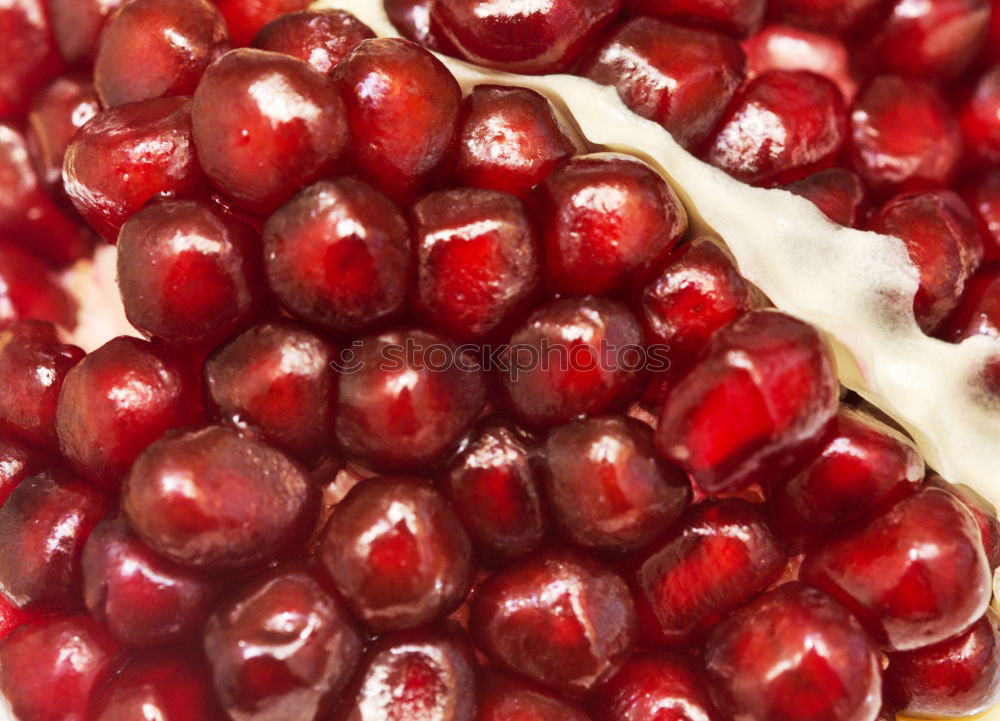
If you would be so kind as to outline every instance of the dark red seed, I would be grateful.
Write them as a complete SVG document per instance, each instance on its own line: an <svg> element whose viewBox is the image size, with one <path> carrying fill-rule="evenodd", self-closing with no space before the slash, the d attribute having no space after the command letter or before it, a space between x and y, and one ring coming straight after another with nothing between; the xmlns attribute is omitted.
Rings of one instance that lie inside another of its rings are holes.
<svg viewBox="0 0 1000 721"><path fill-rule="evenodd" d="M15 603L2 593L0 593L0 642L19 628L35 621L39 618L36 614L22 610ZM0 454L0 463L4 459Z"/></svg>
<svg viewBox="0 0 1000 721"><path fill-rule="evenodd" d="M1000 65L996 65L986 72L978 79L959 110L959 119L962 129L966 158L975 166L990 168L1000 164Z"/></svg>
<svg viewBox="0 0 1000 721"><path fill-rule="evenodd" d="M110 15L123 4L126 0L47 0L51 24L57 45L62 56L68 64L86 63L93 60L96 56L102 31Z"/></svg>
<svg viewBox="0 0 1000 721"><path fill-rule="evenodd" d="M842 226L855 228L862 222L868 209L868 193L861 178L853 172L842 168L832 168L814 174L784 186L784 189L809 200L830 220Z"/></svg>
<svg viewBox="0 0 1000 721"><path fill-rule="evenodd" d="M626 8L630 14L658 17L686 26L708 28L737 37L744 37L756 31L764 17L767 5L766 0L626 0Z"/></svg>
<svg viewBox="0 0 1000 721"><path fill-rule="evenodd" d="M4 504L12 491L25 480L41 472L53 464L53 460L39 450L12 439L0 437L0 507Z"/></svg>
<svg viewBox="0 0 1000 721"><path fill-rule="evenodd" d="M794 25L822 32L836 34L849 33L860 29L864 21L873 19L879 5L886 4L880 0L771 0L769 7L772 13L781 19Z"/></svg>
<svg viewBox="0 0 1000 721"><path fill-rule="evenodd" d="M984 247L984 260L989 261L1000 259L1000 169L970 176L957 188L976 217Z"/></svg>
<svg viewBox="0 0 1000 721"><path fill-rule="evenodd" d="M75 133L101 110L91 77L83 73L75 73L57 78L33 98L27 119L26 136L32 161L39 179L48 192L58 195L63 193L62 169L66 150Z"/></svg>
<svg viewBox="0 0 1000 721"><path fill-rule="evenodd" d="M994 263L985 267L972 277L965 289L958 306L938 333L940 337L953 342L957 342L976 335L984 335L1000 338L1000 264Z"/></svg>
<svg viewBox="0 0 1000 721"><path fill-rule="evenodd" d="M402 36L431 50L452 55L458 54L448 41L440 34L440 29L434 27L430 15L430 7L432 0L385 0L384 5L386 13L389 19Z"/></svg>
<svg viewBox="0 0 1000 721"><path fill-rule="evenodd" d="M239 46L249 45L256 34L266 25L280 16L305 9L311 4L309 0L216 0L216 4L226 20L234 45Z"/></svg>
<svg viewBox="0 0 1000 721"><path fill-rule="evenodd" d="M835 83L840 90L845 101L850 102L856 94L858 87L856 69L851 62L851 54L844 39L836 36L811 31L787 25L769 25L741 43L747 58L747 78L752 79L771 70L798 71L809 71L825 77Z"/></svg>
<svg viewBox="0 0 1000 721"><path fill-rule="evenodd" d="M967 486L948 483L937 476L932 476L927 485L938 487L948 491L960 501L972 514L979 528L983 546L992 572L1000 565L1000 524L995 507Z"/></svg>
<svg viewBox="0 0 1000 721"><path fill-rule="evenodd" d="M21 320L34 319L48 321L68 330L75 328L77 323L77 304L59 284L58 277L38 259L4 238L0 236L0 328L5 328Z"/></svg>
<svg viewBox="0 0 1000 721"><path fill-rule="evenodd" d="M264 50L286 54L307 62L320 73L329 74L361 41L375 37L374 32L366 25L346 11L331 9L305 10L281 15L264 26L254 37L253 47Z"/></svg>
<svg viewBox="0 0 1000 721"><path fill-rule="evenodd" d="M564 699L536 688L532 685L505 675L493 670L487 670L481 675L478 692L478 711L475 721L591 721L591 717L580 708Z"/></svg>
<svg viewBox="0 0 1000 721"><path fill-rule="evenodd" d="M6 117L13 118L23 115L33 94L61 70L62 62L57 50L49 21L49 14L43 0L12 0L0 8L0 47L4 48L4 61L0 69L0 118Z"/></svg>

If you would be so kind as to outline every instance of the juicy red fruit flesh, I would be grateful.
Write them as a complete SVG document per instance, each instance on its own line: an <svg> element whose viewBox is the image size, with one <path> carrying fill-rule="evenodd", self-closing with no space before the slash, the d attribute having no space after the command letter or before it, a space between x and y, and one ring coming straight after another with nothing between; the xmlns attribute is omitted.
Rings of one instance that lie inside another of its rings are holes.
<svg viewBox="0 0 1000 721"><path fill-rule="evenodd" d="M5 50L5 60L0 73L0 117L15 117L23 113L33 93L61 69L62 63L56 48L46 9L42 0L15 0L4 5L0 12L0 44Z"/></svg>
<svg viewBox="0 0 1000 721"><path fill-rule="evenodd" d="M743 37L755 31L759 26L764 16L767 3L763 0L626 0L626 8L632 14L660 17L682 25L697 27L707 27L737 37Z"/></svg>
<svg viewBox="0 0 1000 721"><path fill-rule="evenodd" d="M226 20L233 43L237 46L249 45L254 36L266 25L273 20L287 13L303 10L310 4L310 0L217 0L216 4Z"/></svg>
<svg viewBox="0 0 1000 721"><path fill-rule="evenodd" d="M846 227L857 227L864 220L868 207L868 192L859 176L851 171L840 168L831 168L806 177L785 186L784 189L810 200L830 220Z"/></svg>
<svg viewBox="0 0 1000 721"><path fill-rule="evenodd" d="M523 682L490 669L480 681L478 692L478 712L475 721L591 721L590 717L581 709L566 700Z"/></svg>
<svg viewBox="0 0 1000 721"><path fill-rule="evenodd" d="M307 62L320 73L329 74L361 41L376 37L371 30L349 13L339 10L305 10L282 15L264 26L253 39L253 47L264 50L286 54Z"/></svg>
<svg viewBox="0 0 1000 721"><path fill-rule="evenodd" d="M101 108L92 79L84 73L73 73L56 79L33 98L27 121L26 135L32 160L39 178L49 192L58 195L63 193L62 180L63 161L67 147L78 129L97 114Z"/></svg>
<svg viewBox="0 0 1000 721"><path fill-rule="evenodd" d="M75 302L63 288L59 286L57 276L38 259L0 236L0 328L4 328L20 320L44 320L67 329L73 329L77 323L77 307Z"/></svg>

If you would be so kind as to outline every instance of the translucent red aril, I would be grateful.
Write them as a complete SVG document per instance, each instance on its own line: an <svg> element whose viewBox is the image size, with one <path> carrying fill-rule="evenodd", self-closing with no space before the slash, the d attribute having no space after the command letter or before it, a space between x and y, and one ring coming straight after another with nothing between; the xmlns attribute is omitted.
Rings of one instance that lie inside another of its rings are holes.
<svg viewBox="0 0 1000 721"><path fill-rule="evenodd" d="M104 110L79 130L67 148L63 171L66 192L81 215L108 240L115 241L122 223L150 200L163 197L181 197L198 193L204 186L204 177L195 154L191 128L191 99L187 97L172 97L139 102Z"/></svg>
<svg viewBox="0 0 1000 721"><path fill-rule="evenodd" d="M206 70L194 95L191 116L194 140L199 160L209 178L236 203L251 211L265 213L272 211L305 184L315 181L331 171L350 141L344 105L327 79L305 62L285 55L250 49L241 49L228 52Z"/></svg>
<svg viewBox="0 0 1000 721"><path fill-rule="evenodd" d="M18 323L0 333L0 378L5 391L0 397L0 429L13 434L30 443L51 450L58 450L55 421L57 399L67 372L86 355L79 347L60 343L55 327L48 322L28 320Z"/></svg>
<svg viewBox="0 0 1000 721"><path fill-rule="evenodd" d="M432 24L430 14L430 6L433 0L385 0L384 5L386 13L389 19L402 36L427 48L435 51L457 56L457 52Z"/></svg>
<svg viewBox="0 0 1000 721"><path fill-rule="evenodd" d="M498 371L501 376L503 399L515 415L530 426L550 426L565 422L577 415L602 413L622 409L641 394L646 378L643 358L636 358L631 351L642 345L642 331L635 317L621 304L612 300L587 296L552 301L538 309L512 335L509 346L504 351Z"/></svg>
<svg viewBox="0 0 1000 721"><path fill-rule="evenodd" d="M767 4L764 0L626 0L626 7L632 15L645 15L663 18L682 25L709 28L738 37L744 37L758 28L764 16Z"/></svg>
<svg viewBox="0 0 1000 721"><path fill-rule="evenodd" d="M305 189L275 213L264 226L264 246L265 268L270 287L280 303L294 316L318 325L336 334L349 336L391 320L401 309L406 298L411 271L411 245L406 222L398 208L384 195L360 180L345 177L320 182Z"/></svg>
<svg viewBox="0 0 1000 721"><path fill-rule="evenodd" d="M837 85L846 101L853 99L858 87L848 48L843 40L835 36L784 25L769 25L743 42L742 46L747 56L748 75L751 79L763 73L773 70L793 71L798 70L809 71L828 78Z"/></svg>
<svg viewBox="0 0 1000 721"><path fill-rule="evenodd" d="M840 34L847 33L860 29L862 21L874 19L878 6L886 4L880 0L771 0L769 7L772 13L781 19L794 25L826 33Z"/></svg>
<svg viewBox="0 0 1000 721"><path fill-rule="evenodd" d="M923 482L925 468L922 460L914 447L875 422L857 414L842 409L824 440L822 449L802 472L768 492L768 500L773 521L784 537L799 545L888 506L917 489Z"/></svg>
<svg viewBox="0 0 1000 721"><path fill-rule="evenodd" d="M198 631L207 617L219 590L214 580L193 570L181 567L155 554L138 539L122 517L109 517L97 526L90 535L84 548L81 562L84 600L92 616L101 622L120 643L127 646L148 646L178 641Z"/></svg>
<svg viewBox="0 0 1000 721"><path fill-rule="evenodd" d="M807 554L799 578L843 601L884 647L894 650L909 650L941 641L962 631L984 613L991 595L991 577L979 530L970 512L950 493L931 486L899 502L883 515L850 529Z"/></svg>
<svg viewBox="0 0 1000 721"><path fill-rule="evenodd" d="M872 230L900 238L906 246L910 258L920 274L920 284L914 300L914 309L918 323L928 333L933 332L955 308L967 283L980 264L983 253L974 217L961 199L951 191L905 194L895 197L876 211L868 223Z"/></svg>
<svg viewBox="0 0 1000 721"><path fill-rule="evenodd" d="M260 430L264 439L298 456L314 459L330 448L334 429L337 377L333 365L339 358L333 345L304 327L287 320L276 320L254 326L217 350L207 361L204 369L206 397L214 416L238 426L246 425Z"/></svg>
<svg viewBox="0 0 1000 721"><path fill-rule="evenodd" d="M44 470L52 461L46 454L31 447L9 438L0 437L0 507L4 503L14 489L24 480Z"/></svg>
<svg viewBox="0 0 1000 721"><path fill-rule="evenodd" d="M9 702L14 714L23 721L89 721L88 708L92 696L116 670L119 649L100 624L87 616L67 616L42 619L22 627L0 643L0 690Z"/></svg>
<svg viewBox="0 0 1000 721"><path fill-rule="evenodd" d="M986 710L1000 700L1000 621L991 609L984 616L959 635L934 645L905 652L889 654L889 665L886 671L886 691L888 696L908 714L942 718L972 716Z"/></svg>
<svg viewBox="0 0 1000 721"><path fill-rule="evenodd" d="M335 721L396 721L473 721L476 715L476 666L475 653L464 631L456 625L439 626L384 635L369 649L350 691L345 697Z"/></svg>
<svg viewBox="0 0 1000 721"><path fill-rule="evenodd" d="M118 239L117 280L126 316L135 327L147 335L172 344L213 343L231 334L253 312L260 285L260 242L252 228L233 217L194 200L157 203L136 213L123 225Z"/></svg>
<svg viewBox="0 0 1000 721"><path fill-rule="evenodd" d="M557 118L549 101L537 92L526 88L485 85L477 85L466 98L461 109L452 163L454 177L462 183L477 187L509 192L527 201L533 188L544 179L564 159L573 155L577 147Z"/></svg>
<svg viewBox="0 0 1000 721"><path fill-rule="evenodd" d="M238 721L260 721L280 718L289 721L312 721L323 718L348 682L361 657L364 645L363 636L342 604L327 592L315 578L301 568L291 567L269 572L252 580L214 612L205 629L204 648L213 672L215 689L228 717Z"/></svg>
<svg viewBox="0 0 1000 721"><path fill-rule="evenodd" d="M478 691L478 711L475 721L591 721L591 717L577 706L564 699L548 693L528 684L490 669L481 676Z"/></svg>
<svg viewBox="0 0 1000 721"><path fill-rule="evenodd" d="M993 2L989 29L986 43L984 49L984 55L987 61L994 63L1000 62L1000 13L997 12L997 7L996 2Z"/></svg>
<svg viewBox="0 0 1000 721"><path fill-rule="evenodd" d="M809 200L830 220L846 227L856 227L863 221L868 208L868 194L863 182L855 172L841 168L832 168L814 174L784 186L784 189Z"/></svg>
<svg viewBox="0 0 1000 721"><path fill-rule="evenodd" d="M581 74L599 83L615 86L623 102L637 114L659 123L685 148L694 149L706 138L719 121L743 81L746 69L746 58L736 41L711 31L687 29L649 16L630 20L612 32L582 66Z"/></svg>
<svg viewBox="0 0 1000 721"><path fill-rule="evenodd" d="M976 217L984 247L984 258L988 261L1000 259L1000 168L971 176L959 186L959 190Z"/></svg>
<svg viewBox="0 0 1000 721"><path fill-rule="evenodd" d="M957 498L973 516L980 530L981 537L991 571L995 571L1000 565L1000 520L995 507L968 487L949 483L936 476L931 476L928 485L944 489Z"/></svg>
<svg viewBox="0 0 1000 721"><path fill-rule="evenodd" d="M776 481L813 451L836 411L839 391L831 354L816 330L800 321L773 311L752 311L715 334L700 363L674 387L664 404L657 432L657 447L666 457L688 471L705 492L714 493L738 490L756 481Z"/></svg>
<svg viewBox="0 0 1000 721"><path fill-rule="evenodd" d="M8 598L2 593L0 593L0 643L5 638L18 629L34 621L39 617L35 614L19 609L16 604Z"/></svg>
<svg viewBox="0 0 1000 721"><path fill-rule="evenodd" d="M0 329L23 319L40 319L59 325L66 329L75 328L77 321L77 307L75 302L58 283L58 277L37 258L0 236Z"/></svg>
<svg viewBox="0 0 1000 721"><path fill-rule="evenodd" d="M347 118L353 140L348 151L354 166L396 201L407 201L417 194L442 164L452 146L462 99L458 83L444 65L426 50L411 42L396 38L380 38L362 42L336 69L333 76L347 109Z"/></svg>
<svg viewBox="0 0 1000 721"><path fill-rule="evenodd" d="M304 10L279 16L262 28L254 37L253 46L259 49L286 54L307 62L320 73L328 74L363 40L376 37L371 29L346 11L331 9L318 10Z"/></svg>
<svg viewBox="0 0 1000 721"><path fill-rule="evenodd" d="M123 487L122 506L126 516L139 537L157 553L182 565L209 570L248 570L275 559L304 542L313 530L319 509L320 490L303 468L275 448L226 427L211 426L174 434L149 446L133 465Z"/></svg>
<svg viewBox="0 0 1000 721"><path fill-rule="evenodd" d="M356 343L349 357L345 357L338 395L337 438L346 454L375 469L402 470L422 468L434 464L459 441L483 408L485 397L485 380L476 363L445 337L417 329L403 329L368 337Z"/></svg>
<svg viewBox="0 0 1000 721"><path fill-rule="evenodd" d="M578 420L556 429L551 433L544 447L545 485L555 521L563 536L575 544L591 551L621 553L638 549L662 534L685 510L691 499L691 487L684 473L662 461L655 452L653 430L639 420L618 416L606 416Z"/></svg>
<svg viewBox="0 0 1000 721"><path fill-rule="evenodd" d="M976 335L987 335L1000 338L1000 264L993 262L971 278L955 311L948 319L938 335L944 339L957 342Z"/></svg>
<svg viewBox="0 0 1000 721"><path fill-rule="evenodd" d="M62 193L62 171L65 152L76 131L100 111L100 104L91 78L82 72L58 77L32 99L25 132L32 161L40 181L50 193Z"/></svg>
<svg viewBox="0 0 1000 721"><path fill-rule="evenodd" d="M811 72L774 70L760 75L749 83L736 98L704 150L706 160L740 180L757 184L786 183L832 165L844 142L846 134L846 116L841 93L831 80Z"/></svg>
<svg viewBox="0 0 1000 721"><path fill-rule="evenodd" d="M959 110L959 115L964 141L966 156L975 165L988 168L1000 164L1000 64L991 68L978 79Z"/></svg>
<svg viewBox="0 0 1000 721"><path fill-rule="evenodd" d="M961 156L961 133L954 113L937 90L924 81L888 75L874 77L860 92L851 107L848 152L853 168L870 188L883 195L904 191L946 186L951 183Z"/></svg>
<svg viewBox="0 0 1000 721"><path fill-rule="evenodd" d="M168 429L189 424L197 420L199 412L195 389L175 358L159 347L135 338L120 336L91 353L67 374L57 405L56 426L61 451L67 462L82 475L105 488L116 490L132 462L147 445L158 438Z"/></svg>
<svg viewBox="0 0 1000 721"><path fill-rule="evenodd" d="M256 34L271 21L285 14L303 10L310 5L310 0L217 0L216 4L225 18L234 44L238 46L249 45Z"/></svg>
<svg viewBox="0 0 1000 721"><path fill-rule="evenodd" d="M599 689L592 702L593 713L596 721L648 721L652 720L701 721L722 721L710 697L704 675L695 659L683 654L670 652L636 653L614 677Z"/></svg>
<svg viewBox="0 0 1000 721"><path fill-rule="evenodd" d="M881 702L881 677L879 651L855 619L839 604L825 594L797 583L790 583L768 593L737 612L718 626L709 639L705 651L705 662L714 698L724 714L749 720L784 719L790 721L868 721L877 715Z"/></svg>
<svg viewBox="0 0 1000 721"><path fill-rule="evenodd" d="M787 558L786 552L756 506L738 498L704 502L694 506L669 535L638 563L634 578L639 619L646 635L672 645L687 645L701 640L708 629L776 581L784 571Z"/></svg>
<svg viewBox="0 0 1000 721"><path fill-rule="evenodd" d="M463 528L441 495L424 480L401 477L378 477L363 481L352 489L336 508L321 538L320 558L322 566L354 613L372 630L380 632L414 627L446 616L464 600L472 581L473 568L471 546Z"/></svg>
<svg viewBox="0 0 1000 721"><path fill-rule="evenodd" d="M449 2L432 2L430 8L432 27L438 27L464 58L477 64L518 73L535 74L555 73L566 70L581 53L586 50L615 17L622 6L622 0L555 0L543 4L493 3L486 0L453 0Z"/></svg>
<svg viewBox="0 0 1000 721"><path fill-rule="evenodd" d="M460 452L449 464L441 475L441 485L451 504L481 556L487 560L504 562L525 556L539 547L547 533L547 519L533 463L531 438L511 423L495 417L486 420L472 433Z"/></svg>
<svg viewBox="0 0 1000 721"><path fill-rule="evenodd" d="M109 16L126 0L47 0L50 20L57 45L62 56L69 64L86 63L93 60L98 50L101 33Z"/></svg>
<svg viewBox="0 0 1000 721"><path fill-rule="evenodd" d="M0 511L0 591L22 609L45 612L68 610L78 605L81 586L80 557L89 534L111 507L109 500L94 487L63 471L46 471L22 482L10 495Z"/></svg>
<svg viewBox="0 0 1000 721"><path fill-rule="evenodd" d="M5 50L5 58L0 74L0 118L7 117L14 118L23 114L33 93L59 72L62 66L50 25L48 13L43 0L12 0L0 8L0 44Z"/></svg>
<svg viewBox="0 0 1000 721"><path fill-rule="evenodd" d="M540 291L541 274L538 241L527 213L518 199L506 193L480 189L464 188L437 192L422 198L411 209L411 228L417 263L414 308L419 317L458 341L478 341L509 330L512 323L521 318Z"/></svg>

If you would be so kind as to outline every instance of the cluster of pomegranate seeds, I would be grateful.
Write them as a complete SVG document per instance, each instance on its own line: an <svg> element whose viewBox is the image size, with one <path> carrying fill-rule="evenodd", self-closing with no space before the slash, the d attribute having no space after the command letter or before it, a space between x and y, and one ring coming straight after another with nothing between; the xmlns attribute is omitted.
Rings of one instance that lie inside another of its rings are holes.
<svg viewBox="0 0 1000 721"><path fill-rule="evenodd" d="M897 712L928 717L971 716L1000 702L1000 621L990 608L992 572L1000 565L1000 518L985 499L934 474L903 431L872 418L838 383L832 350L816 329L773 308L682 201L684 178L667 179L645 160L589 144L543 91L545 79L469 87L430 49L503 71L576 74L609 87L633 113L665 128L682 147L740 180L807 198L829 222L898 236L920 276L914 314L923 330L951 343L1000 332L1000 11L985 0L391 0L384 7L404 38L381 38L346 10L309 8L306 0L9 0L0 15L0 121L0 691L22 721L891 721ZM91 253L97 237L115 245L121 308L138 335L69 344L79 311L58 273Z"/></svg>

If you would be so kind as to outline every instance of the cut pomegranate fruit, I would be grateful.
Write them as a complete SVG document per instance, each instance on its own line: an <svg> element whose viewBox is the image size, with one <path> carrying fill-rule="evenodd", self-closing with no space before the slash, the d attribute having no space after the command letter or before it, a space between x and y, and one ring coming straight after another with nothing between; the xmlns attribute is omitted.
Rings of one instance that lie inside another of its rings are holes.
<svg viewBox="0 0 1000 721"><path fill-rule="evenodd" d="M10 494L21 482L41 472L53 463L48 455L20 442L7 438L0 437L0 507L4 504Z"/></svg>
<svg viewBox="0 0 1000 721"><path fill-rule="evenodd" d="M375 38L373 31L348 12L337 10L305 10L279 16L262 28L253 39L253 47L269 51L283 53L307 62L320 73L328 74L363 40Z"/></svg>
<svg viewBox="0 0 1000 721"><path fill-rule="evenodd" d="M806 177L785 186L784 189L808 199L820 209L831 221L847 227L857 227L864 219L868 209L868 195L867 190L859 176L851 171L840 168L831 168Z"/></svg>
<svg viewBox="0 0 1000 721"><path fill-rule="evenodd" d="M77 304L58 284L56 276L38 259L0 236L0 328L5 328L19 321L32 319L51 322L69 331L77 325Z"/></svg>
<svg viewBox="0 0 1000 721"><path fill-rule="evenodd" d="M53 32L58 49L68 64L88 63L96 57L102 31L110 15L123 4L126 0L46 0Z"/></svg>
<svg viewBox="0 0 1000 721"><path fill-rule="evenodd" d="M991 68L979 78L961 107L959 117L963 134L966 157L974 165L989 168L1000 164L1000 64Z"/></svg>
<svg viewBox="0 0 1000 721"><path fill-rule="evenodd" d="M56 48L47 10L43 0L12 0L0 8L0 45L5 51L5 58L0 74L0 118L8 117L13 118L23 114L33 94L62 69L62 61Z"/></svg>
<svg viewBox="0 0 1000 721"><path fill-rule="evenodd" d="M58 197L63 192L62 171L66 149L76 132L100 111L101 106L91 77L81 72L58 77L49 85L34 96L27 119L26 136L32 161L39 179L49 193ZM58 262L58 258L51 259Z"/></svg>
<svg viewBox="0 0 1000 721"><path fill-rule="evenodd" d="M310 6L310 0L216 0L215 3L226 20L233 43L237 46L248 46L256 34L271 21L285 14L302 10Z"/></svg>
<svg viewBox="0 0 1000 721"><path fill-rule="evenodd" d="M1000 338L1000 264L994 263L985 267L970 279L958 306L942 328L940 337L955 342L977 335L985 335Z"/></svg>
<svg viewBox="0 0 1000 721"><path fill-rule="evenodd" d="M682 25L697 27L706 27L738 37L744 37L755 31L759 26L764 16L767 5L766 0L626 0L626 7L631 14L660 17Z"/></svg>
<svg viewBox="0 0 1000 721"><path fill-rule="evenodd" d="M874 19L881 5L886 4L881 0L771 0L769 7L772 13L783 20L795 25L826 33L849 33L859 29L863 21Z"/></svg>
<svg viewBox="0 0 1000 721"><path fill-rule="evenodd" d="M744 41L742 45L747 57L748 75L751 79L772 70L797 71L809 71L828 78L836 84L845 100L850 103L857 91L857 78L851 65L848 47L841 38L786 25L769 25Z"/></svg>
<svg viewBox="0 0 1000 721"><path fill-rule="evenodd" d="M478 712L475 717L476 721L591 721L590 716L577 706L557 696L548 693L524 682L512 678L490 669L480 680L478 692Z"/></svg>
<svg viewBox="0 0 1000 721"><path fill-rule="evenodd" d="M984 247L984 258L988 261L1000 259L1000 169L971 176L959 186L959 190L976 217Z"/></svg>

